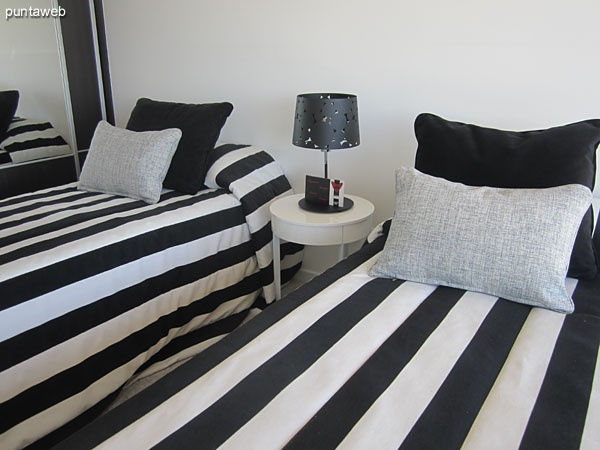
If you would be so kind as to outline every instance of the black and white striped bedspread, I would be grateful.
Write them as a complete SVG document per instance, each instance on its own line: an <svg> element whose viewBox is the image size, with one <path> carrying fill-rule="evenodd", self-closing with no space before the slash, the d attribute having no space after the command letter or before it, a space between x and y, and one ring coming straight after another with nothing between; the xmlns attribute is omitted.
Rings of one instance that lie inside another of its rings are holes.
<svg viewBox="0 0 600 450"><path fill-rule="evenodd" d="M384 243L381 238L271 307L178 370L61 444L60 448L193 448L270 449L274 448L431 449L541 449L600 448L600 372L598 356L600 317L587 314L564 315L477 293L398 280L374 279L366 274ZM577 283L569 279L577 303L598 302L598 280Z"/></svg>
<svg viewBox="0 0 600 450"><path fill-rule="evenodd" d="M248 192L240 198L224 189L208 189L192 196L166 191L155 206L123 197L78 191L75 183L0 201L0 448L15 448L29 443L70 420L117 389L139 368L169 343L192 331L247 310L263 291L264 280L257 260L269 257L256 249L258 237L270 242L269 237L256 232L256 223L269 223L268 211L261 207L277 195L285 195L290 186L275 162L266 171L263 157L245 161L255 169L241 176ZM289 186L280 192L272 190L273 177L278 180L275 186ZM227 170L227 164L219 164L219 172Z"/></svg>

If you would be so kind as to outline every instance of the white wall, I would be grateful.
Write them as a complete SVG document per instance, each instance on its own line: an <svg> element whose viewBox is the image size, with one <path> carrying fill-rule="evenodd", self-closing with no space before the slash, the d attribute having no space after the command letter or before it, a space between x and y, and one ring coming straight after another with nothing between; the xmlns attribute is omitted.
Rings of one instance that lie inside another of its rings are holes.
<svg viewBox="0 0 600 450"><path fill-rule="evenodd" d="M455 0L425 0L408 2L401 0L251 0L189 1L127 0L104 0L107 33L117 124L124 126L136 99L142 95L161 100L192 102L231 101L236 107L222 133L221 140L259 145L270 151L282 165L294 188L301 193L305 174L322 174L322 154L291 145L295 96L303 92L332 91L358 94L362 145L352 150L330 154L330 174L347 180L347 191L367 198L375 204L377 221L392 215L394 200L393 176L395 167L413 164L416 145L413 133L413 120L420 111L434 112L449 119L508 129L542 128L600 116L600 53L599 0ZM308 253L309 269L325 264L319 252Z"/></svg>
<svg viewBox="0 0 600 450"><path fill-rule="evenodd" d="M13 18L5 21L5 8L50 8L53 3L49 0L0 0L0 90L19 89L20 95L17 116L50 121L66 140L70 141L68 130L67 119L54 19L50 18Z"/></svg>

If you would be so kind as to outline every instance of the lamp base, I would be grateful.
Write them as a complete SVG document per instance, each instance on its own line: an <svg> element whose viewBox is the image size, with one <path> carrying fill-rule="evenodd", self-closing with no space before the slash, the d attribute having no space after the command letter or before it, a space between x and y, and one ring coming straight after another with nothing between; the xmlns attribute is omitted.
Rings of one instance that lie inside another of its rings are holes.
<svg viewBox="0 0 600 450"><path fill-rule="evenodd" d="M354 204L352 200L346 197L344 200L344 205L343 207L327 205L318 204L307 202L305 198L300 199L298 202L299 207L303 209L311 212L320 213L334 213L346 211L352 208Z"/></svg>

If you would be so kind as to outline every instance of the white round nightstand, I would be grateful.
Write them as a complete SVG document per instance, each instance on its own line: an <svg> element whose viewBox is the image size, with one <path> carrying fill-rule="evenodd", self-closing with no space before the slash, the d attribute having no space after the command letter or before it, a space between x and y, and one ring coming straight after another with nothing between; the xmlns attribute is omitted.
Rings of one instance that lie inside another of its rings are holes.
<svg viewBox="0 0 600 450"><path fill-rule="evenodd" d="M301 209L298 205L298 201L303 198L305 194L297 194L276 200L270 205L271 219L271 224L273 232L273 260L276 294L277 299L281 299L280 262L280 239L296 243L308 245L340 245L339 260L345 258L345 245L365 238L371 230L374 207L372 203L358 196L350 195L345 196L354 200L354 206L346 211L334 213L315 213Z"/></svg>

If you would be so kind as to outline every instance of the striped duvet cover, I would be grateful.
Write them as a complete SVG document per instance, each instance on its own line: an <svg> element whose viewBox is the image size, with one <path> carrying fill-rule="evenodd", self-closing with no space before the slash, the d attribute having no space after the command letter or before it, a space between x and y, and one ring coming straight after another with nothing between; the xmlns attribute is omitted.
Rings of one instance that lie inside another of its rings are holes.
<svg viewBox="0 0 600 450"><path fill-rule="evenodd" d="M370 278L367 272L384 245L382 237L268 309L195 358L61 444L59 448L137 448L326 449L335 447L354 449L595 449L600 448L600 373L598 348L600 339L600 281L568 281L578 312L567 316L474 292L396 280Z"/></svg>
<svg viewBox="0 0 600 450"><path fill-rule="evenodd" d="M123 197L78 191L75 183L0 201L0 448L17 448L30 443L67 422L118 389L135 371L166 351L168 343L193 344L186 336L198 336L206 341L236 325L261 294L268 303L274 300L269 205L274 198L291 193L290 185L277 164L267 153L252 147L227 145L217 149L213 156L212 177L206 180L212 187L191 196L165 190L158 204L152 205ZM291 272L299 267L297 247L286 264ZM207 335L197 332L205 328L215 330Z"/></svg>

